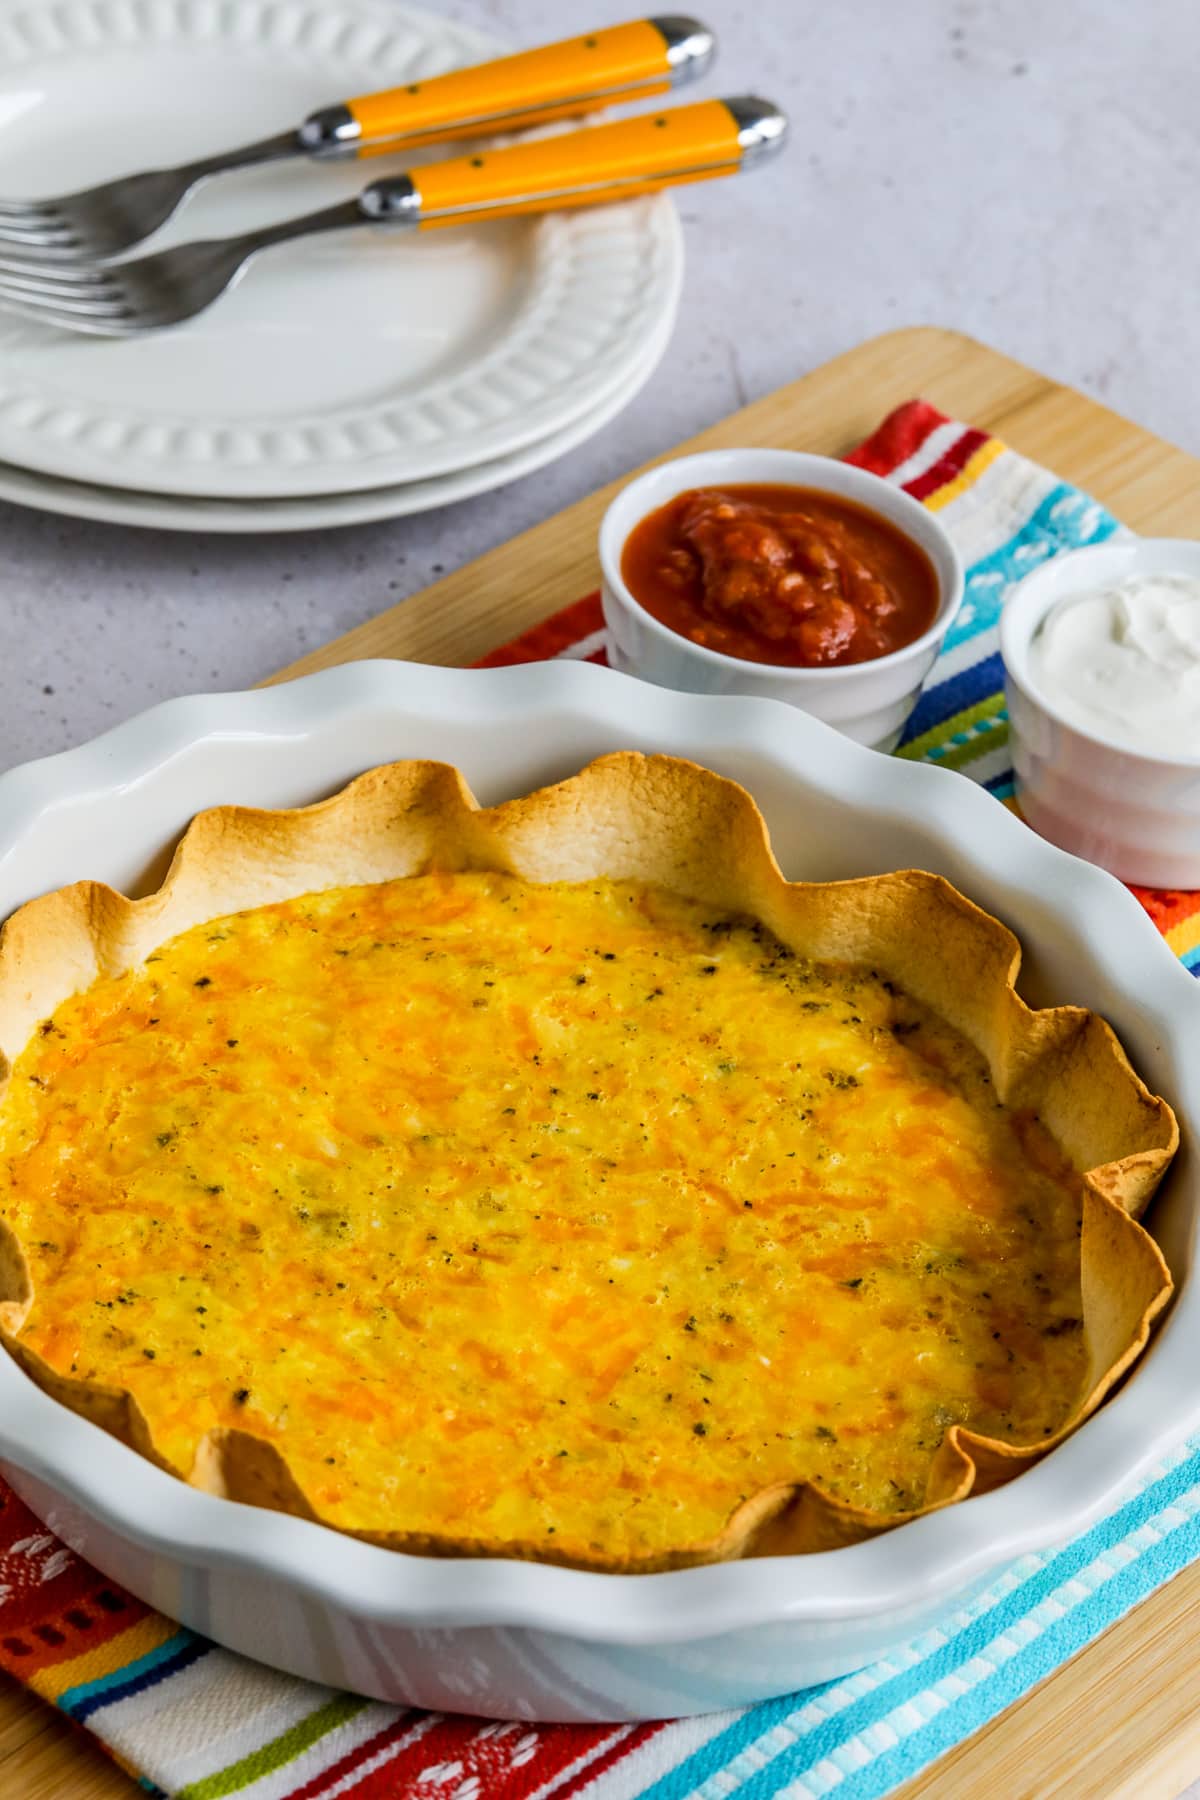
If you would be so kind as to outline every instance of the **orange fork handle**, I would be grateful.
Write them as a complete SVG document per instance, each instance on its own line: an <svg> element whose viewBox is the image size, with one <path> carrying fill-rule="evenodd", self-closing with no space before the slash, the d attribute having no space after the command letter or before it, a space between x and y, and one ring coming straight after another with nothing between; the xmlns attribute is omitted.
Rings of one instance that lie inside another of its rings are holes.
<svg viewBox="0 0 1200 1800"><path fill-rule="evenodd" d="M422 166L410 174L419 195L418 225L425 229L477 218L489 218L608 202L672 185L736 172L742 163L738 122L723 101L712 100L648 113L617 122Z"/></svg>
<svg viewBox="0 0 1200 1800"><path fill-rule="evenodd" d="M677 72L668 57L668 40L656 24L645 18L350 101L346 105L361 131L359 155L371 155L445 139L499 133L587 112L616 102L661 94L669 89Z"/></svg>

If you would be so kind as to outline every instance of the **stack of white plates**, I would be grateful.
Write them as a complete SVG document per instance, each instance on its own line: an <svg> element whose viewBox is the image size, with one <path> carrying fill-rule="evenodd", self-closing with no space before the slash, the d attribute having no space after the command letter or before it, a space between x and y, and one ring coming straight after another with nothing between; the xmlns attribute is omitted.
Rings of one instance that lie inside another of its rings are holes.
<svg viewBox="0 0 1200 1800"><path fill-rule="evenodd" d="M410 514L491 489L552 461L596 431L636 394L663 353L675 315L682 273L681 233L668 197L415 235L377 227L303 240L258 257L227 296L188 325L128 341L66 335L13 319L0 319L0 496L54 511L148 526L234 532L317 528ZM6 197L49 196L134 170L181 161L287 129L317 107L492 56L504 48L466 28L387 0L55 0L0 0L0 189ZM403 164L391 158L351 163L292 161L220 177L194 193L152 247L251 228L340 200ZM408 160L454 153L450 145Z"/></svg>

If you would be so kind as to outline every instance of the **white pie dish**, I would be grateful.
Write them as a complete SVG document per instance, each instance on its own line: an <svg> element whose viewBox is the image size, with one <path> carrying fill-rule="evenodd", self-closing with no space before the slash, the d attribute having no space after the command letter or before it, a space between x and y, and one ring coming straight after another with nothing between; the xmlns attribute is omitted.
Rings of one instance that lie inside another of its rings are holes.
<svg viewBox="0 0 1200 1800"><path fill-rule="evenodd" d="M812 714L862 744L885 752L895 748L962 600L965 580L957 548L935 515L893 483L837 458L789 450L733 447L671 459L636 477L618 493L603 516L599 536L602 600L612 667L661 686L694 693L755 695L780 700ZM630 534L639 522L684 491L733 484L774 484L813 489L852 502L885 518L927 554L938 580L938 603L933 623L913 641L887 655L859 663L828 667L785 666L749 661L701 645L669 628L639 603L624 579L621 556Z"/></svg>
<svg viewBox="0 0 1200 1800"><path fill-rule="evenodd" d="M233 1504L187 1488L53 1401L0 1356L0 1469L50 1526L94 1564L160 1609L238 1651L318 1681L409 1704L524 1718L598 1719L670 1716L725 1708L829 1678L870 1659L927 1625L1004 1563L1078 1533L1112 1505L1119 1492L1200 1422L1193 1354L1200 1294L1188 1276L1200 1191L1186 1127L1200 1112L1200 1016L1194 987L1132 897L1114 880L1043 842L976 786L948 772L881 759L794 710L763 700L660 693L649 710L643 684L578 662L470 672L384 662L350 665L267 691L170 701L84 747L0 776L0 911L85 874L140 892L160 880L167 848L195 810L222 801L291 805L330 792L367 765L414 754L458 762L484 803L527 789L617 747L686 754L744 782L762 805L786 874L830 878L914 865L939 871L1018 930L1027 954L1022 989L1031 1001L1088 1003L1112 1020L1140 1072L1180 1110L1186 1143L1150 1219L1181 1285L1176 1303L1131 1381L1072 1439L1012 1485L853 1548L809 1557L749 1561L647 1576L618 1576L504 1561L443 1561L398 1555L297 1519Z"/></svg>
<svg viewBox="0 0 1200 1800"><path fill-rule="evenodd" d="M1081 549L1050 560L1025 578L1002 612L1000 634L1017 796L1025 818L1043 837L1129 881L1162 888L1200 888L1200 757L1137 749L1072 722L1036 674L1031 653L1039 628L1053 607L1070 596L1106 588L1133 576L1181 575L1200 579L1200 541L1142 538Z"/></svg>

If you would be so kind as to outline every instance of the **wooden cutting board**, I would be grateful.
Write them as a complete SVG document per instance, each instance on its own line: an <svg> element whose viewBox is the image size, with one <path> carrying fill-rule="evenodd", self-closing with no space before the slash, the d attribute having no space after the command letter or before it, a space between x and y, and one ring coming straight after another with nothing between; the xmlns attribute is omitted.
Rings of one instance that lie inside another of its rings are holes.
<svg viewBox="0 0 1200 1800"><path fill-rule="evenodd" d="M749 443L840 454L869 433L891 406L918 395L990 432L1088 490L1141 533L1200 536L1200 462L1092 401L957 333L918 327L872 340L715 425L670 453ZM1200 1772L1200 1569L1199 1565L1182 1574L982 1731L899 1792L898 1800L1170 1800ZM594 544L599 519L618 483L611 485L282 671L276 681L360 657L396 657L447 665L469 663L598 584ZM131 1800L138 1789L57 1713L10 1682L0 1686L0 1794L22 1800Z"/></svg>

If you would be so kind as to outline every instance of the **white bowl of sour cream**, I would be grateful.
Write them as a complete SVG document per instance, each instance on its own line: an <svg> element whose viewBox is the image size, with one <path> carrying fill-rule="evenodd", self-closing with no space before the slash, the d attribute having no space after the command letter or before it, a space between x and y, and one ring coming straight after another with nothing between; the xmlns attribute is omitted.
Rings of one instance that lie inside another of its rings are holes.
<svg viewBox="0 0 1200 1800"><path fill-rule="evenodd" d="M1159 887L1200 888L1200 540L1141 539L1076 551L1047 563L1027 577L1004 609L1000 632L1018 802L1027 821L1046 838L1129 881Z"/></svg>

